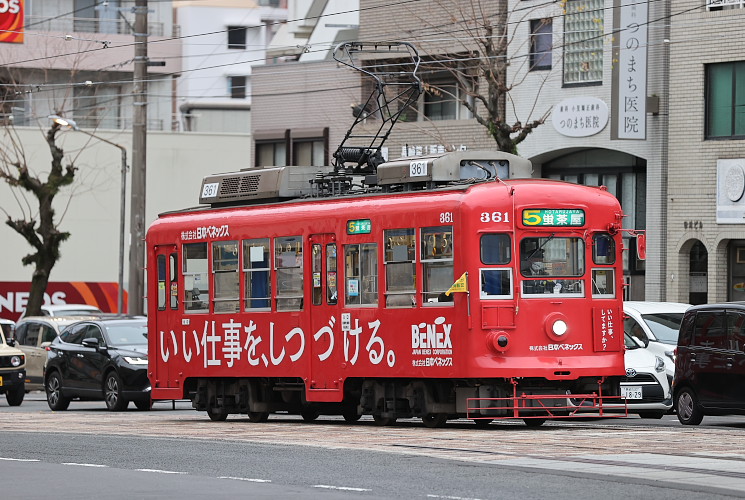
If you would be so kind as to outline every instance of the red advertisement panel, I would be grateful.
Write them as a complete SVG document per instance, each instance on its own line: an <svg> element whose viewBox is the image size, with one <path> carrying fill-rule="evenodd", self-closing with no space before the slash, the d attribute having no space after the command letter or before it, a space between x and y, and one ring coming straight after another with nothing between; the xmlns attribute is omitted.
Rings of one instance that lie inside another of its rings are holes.
<svg viewBox="0 0 745 500"><path fill-rule="evenodd" d="M117 312L118 294L118 284L114 282L49 282L44 299L44 304L86 304L95 306L106 312ZM0 282L0 317L16 321L25 309L28 300L31 282ZM126 305L127 295L125 291L124 301Z"/></svg>
<svg viewBox="0 0 745 500"><path fill-rule="evenodd" d="M25 0L0 0L0 42L11 43L23 43L24 39L24 6Z"/></svg>

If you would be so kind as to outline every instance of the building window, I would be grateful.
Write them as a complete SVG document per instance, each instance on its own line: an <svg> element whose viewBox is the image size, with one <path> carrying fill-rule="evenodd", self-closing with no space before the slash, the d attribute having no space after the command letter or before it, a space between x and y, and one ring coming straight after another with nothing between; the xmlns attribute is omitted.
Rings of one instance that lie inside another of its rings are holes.
<svg viewBox="0 0 745 500"><path fill-rule="evenodd" d="M309 139L311 140L293 141L293 165L316 166L322 166L326 164L325 157L324 143L323 139Z"/></svg>
<svg viewBox="0 0 745 500"><path fill-rule="evenodd" d="M745 136L745 61L706 65L706 122L705 129L707 138L741 138Z"/></svg>
<svg viewBox="0 0 745 500"><path fill-rule="evenodd" d="M232 76L228 77L229 81L229 85L230 97L234 99L245 99L247 96L247 76Z"/></svg>
<svg viewBox="0 0 745 500"><path fill-rule="evenodd" d="M108 86L101 85L93 87L77 87L73 88L74 103L73 116L79 127L94 129L98 128L111 129L119 128L119 116L121 88L114 86Z"/></svg>
<svg viewBox="0 0 745 500"><path fill-rule="evenodd" d="M745 8L745 0L708 0L706 3L707 10L714 11L724 10L737 9Z"/></svg>
<svg viewBox="0 0 745 500"><path fill-rule="evenodd" d="M286 143L283 139L282 141L266 142L256 142L256 167L273 166L287 166L287 148Z"/></svg>
<svg viewBox="0 0 745 500"><path fill-rule="evenodd" d="M551 69L552 65L552 19L541 19L531 20L530 25L531 34L530 37L530 70L540 70Z"/></svg>
<svg viewBox="0 0 745 500"><path fill-rule="evenodd" d="M464 99L472 100L457 83L454 79L439 79L432 80L424 84L424 91L421 96L419 108L422 119L437 120L470 119L472 115L462 103Z"/></svg>
<svg viewBox="0 0 745 500"><path fill-rule="evenodd" d="M564 51L564 84L587 83L602 82L604 13L603 6L603 0L569 0L566 5Z"/></svg>
<svg viewBox="0 0 745 500"><path fill-rule="evenodd" d="M228 36L228 49L236 49L245 50L247 47L246 43L247 35L247 28L238 26L229 26L227 30Z"/></svg>

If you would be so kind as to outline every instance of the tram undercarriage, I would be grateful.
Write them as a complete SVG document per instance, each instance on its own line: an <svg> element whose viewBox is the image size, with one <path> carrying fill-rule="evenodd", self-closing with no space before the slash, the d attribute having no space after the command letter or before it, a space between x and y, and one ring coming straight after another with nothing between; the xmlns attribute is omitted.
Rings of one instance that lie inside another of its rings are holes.
<svg viewBox="0 0 745 500"><path fill-rule="evenodd" d="M229 414L246 414L251 422L265 422L271 413L297 414L307 421L312 421L321 415L341 415L348 422L355 422L363 415L371 415L377 425L391 425L402 418L421 418L426 427L440 427L449 419L468 418L481 427L497 419L523 419L528 426L540 426L545 420L573 417L626 416L622 413L606 414L603 406L611 402L618 404L620 400L619 377L586 377L575 380L565 381L549 381L541 378L464 380L436 379L346 379L344 387L344 399L340 402L309 402L306 398L305 385L300 378L207 378L191 379L187 382L186 391L196 411L206 411L213 421L225 420Z"/></svg>

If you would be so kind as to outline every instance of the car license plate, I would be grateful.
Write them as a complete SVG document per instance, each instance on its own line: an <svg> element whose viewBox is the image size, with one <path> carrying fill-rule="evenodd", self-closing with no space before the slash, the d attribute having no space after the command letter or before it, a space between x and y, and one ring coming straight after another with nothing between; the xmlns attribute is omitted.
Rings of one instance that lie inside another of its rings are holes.
<svg viewBox="0 0 745 500"><path fill-rule="evenodd" d="M638 400L642 399L642 387L638 386L621 386L621 398L629 400Z"/></svg>

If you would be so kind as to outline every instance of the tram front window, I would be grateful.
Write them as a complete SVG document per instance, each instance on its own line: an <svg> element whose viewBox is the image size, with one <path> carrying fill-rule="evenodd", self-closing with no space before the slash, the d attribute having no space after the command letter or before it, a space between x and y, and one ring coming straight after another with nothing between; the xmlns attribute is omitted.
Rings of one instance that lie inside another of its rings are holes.
<svg viewBox="0 0 745 500"><path fill-rule="evenodd" d="M582 277L585 271L585 252L583 239L576 237L558 237L552 234L544 237L524 238L520 243L521 274L523 278L522 283L522 296L554 294L584 297L584 283Z"/></svg>

